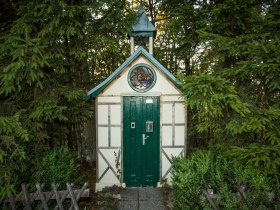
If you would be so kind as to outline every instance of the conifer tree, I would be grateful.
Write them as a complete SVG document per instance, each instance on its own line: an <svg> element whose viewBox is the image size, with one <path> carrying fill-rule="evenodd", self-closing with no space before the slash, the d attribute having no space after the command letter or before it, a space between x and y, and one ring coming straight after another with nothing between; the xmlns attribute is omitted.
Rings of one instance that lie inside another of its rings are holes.
<svg viewBox="0 0 280 210"><path fill-rule="evenodd" d="M279 75L280 64L279 37L280 33L279 22L279 1L231 1L212 1L207 5L209 17L208 22L204 27L197 31L200 36L201 43L207 44L206 50L202 52L203 56L199 64L200 73L194 76L182 77L184 92L186 102L194 112L193 119L195 123L194 128L203 138L208 146L217 148L217 144L224 145L222 149L231 148L228 154L238 163L245 164L249 167L256 167L265 173L273 175L279 175L280 142L279 133L280 129L279 124L280 111L279 106Z"/></svg>
<svg viewBox="0 0 280 210"><path fill-rule="evenodd" d="M1 12L3 18L0 22L1 29L0 50L0 183L1 189L0 194L1 198L15 191L18 185L27 178L22 176L27 170L31 174L40 152L39 151L42 146L54 147L66 145L72 149L77 150L77 143L81 137L83 124L93 115L91 104L83 100L87 89L94 87L96 80L95 75L106 74L99 69L102 63L108 71L113 71L115 66L122 61L122 55L118 46L123 44L116 41L127 32L129 22L133 20L130 11L125 11L125 1L108 1L74 0L70 1L62 0L52 0L32 1L22 0L20 1L9 1L4 4L4 8L11 13ZM124 17L124 12L128 13L128 21Z"/></svg>

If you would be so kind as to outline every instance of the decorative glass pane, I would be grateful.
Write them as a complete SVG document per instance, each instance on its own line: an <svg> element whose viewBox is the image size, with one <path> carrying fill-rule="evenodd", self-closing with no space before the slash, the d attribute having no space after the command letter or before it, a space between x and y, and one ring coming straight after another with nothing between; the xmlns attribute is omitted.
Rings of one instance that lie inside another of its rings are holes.
<svg viewBox="0 0 280 210"><path fill-rule="evenodd" d="M133 89L141 91L146 91L150 89L154 84L155 78L154 72L149 68L145 66L139 66L135 68L130 72L129 77L130 83Z"/></svg>

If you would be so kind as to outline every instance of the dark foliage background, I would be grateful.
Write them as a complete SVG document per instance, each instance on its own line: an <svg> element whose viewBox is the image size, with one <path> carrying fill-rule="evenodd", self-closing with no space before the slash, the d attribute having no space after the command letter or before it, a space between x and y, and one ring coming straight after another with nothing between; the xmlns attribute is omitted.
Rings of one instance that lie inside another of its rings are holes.
<svg viewBox="0 0 280 210"><path fill-rule="evenodd" d="M4 196L16 191L18 184L24 181L34 182L35 177L31 176L29 180L23 179L25 173L35 174L35 170L41 167L44 161L51 157L55 159L55 148L65 148L82 158L81 152L88 121L94 117L91 103L86 103L83 98L86 92L108 76L129 56L129 46L127 35L134 20L139 1L109 0L44 0L40 1L10 0L1 2L0 17L0 195ZM143 6L158 30L155 46L155 57L182 81L183 94L188 112L188 152L202 148L213 151L214 155L222 152L229 154L228 158L236 165L244 165L248 169L253 169L266 176L279 180L280 162L279 120L280 58L280 9L278 0L221 1L217 0L206 1L202 0L145 0ZM73 166L72 173L77 169Z"/></svg>

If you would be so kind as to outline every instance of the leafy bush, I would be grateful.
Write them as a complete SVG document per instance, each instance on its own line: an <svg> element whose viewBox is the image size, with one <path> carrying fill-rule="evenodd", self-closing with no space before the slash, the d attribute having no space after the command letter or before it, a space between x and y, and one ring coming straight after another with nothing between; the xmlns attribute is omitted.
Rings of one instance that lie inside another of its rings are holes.
<svg viewBox="0 0 280 210"><path fill-rule="evenodd" d="M241 166L239 168L233 164L227 159L221 155L215 157L210 151L203 151L199 150L191 155L188 159L182 158L173 158L174 163L172 171L173 183L174 190L173 191L174 203L175 209L211 209L211 207L203 195L202 190L213 189L218 196L214 204L220 209L255 209L261 206L269 206L268 201L268 192L272 191L271 182L267 177L256 170L248 169ZM242 186L245 187L246 198L244 201L237 189Z"/></svg>
<svg viewBox="0 0 280 210"><path fill-rule="evenodd" d="M245 147L231 147L229 150L228 156L233 160L235 164L243 164L247 166L249 168L256 168L262 173L266 175L272 175L270 176L280 177L280 145L265 145L255 144L251 144Z"/></svg>
<svg viewBox="0 0 280 210"><path fill-rule="evenodd" d="M58 190L66 190L66 182L74 183L75 187L79 186L83 180L83 176L78 175L78 169L80 168L80 164L76 161L76 157L68 148L64 146L59 148L51 148L44 146L33 148L32 142L29 145L30 150L26 153L26 157L22 163L20 169L16 170L16 175L13 180L15 190L14 194L18 194L21 190L21 183L29 183L31 184L28 190L30 192L36 192L35 184L38 183L44 184L43 191L51 191L51 183L60 183ZM63 202L64 209L68 209L71 204L71 200L67 200ZM41 202L35 202L31 205L33 209L39 209L41 205ZM49 207L53 209L56 204L55 200L51 200L47 202ZM23 209L25 205L21 202L18 202L16 208L17 209ZM9 209L9 207L4 205L3 208Z"/></svg>
<svg viewBox="0 0 280 210"><path fill-rule="evenodd" d="M18 178L18 174L16 172L22 168L22 163L26 156L26 153L24 149L24 143L30 141L30 136L28 131L24 127L20 121L20 111L12 116L3 116L5 117L0 116L0 187L0 198L3 197L8 196L13 193L15 193L15 185L14 181Z"/></svg>
<svg viewBox="0 0 280 210"><path fill-rule="evenodd" d="M71 153L69 149L65 147L50 150L46 150L44 155L40 158L39 159L37 163L37 169L35 173L34 180L35 178L36 182L49 184L53 182L56 183L64 184L67 182L73 182L75 176L77 172L79 165L76 163L74 155Z"/></svg>

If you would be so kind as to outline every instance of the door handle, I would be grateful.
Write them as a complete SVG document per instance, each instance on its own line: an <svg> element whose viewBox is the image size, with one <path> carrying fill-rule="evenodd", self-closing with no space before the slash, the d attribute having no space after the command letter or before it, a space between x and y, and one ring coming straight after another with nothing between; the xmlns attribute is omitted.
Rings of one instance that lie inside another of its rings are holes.
<svg viewBox="0 0 280 210"><path fill-rule="evenodd" d="M149 136L145 136L145 134L142 134L142 143L144 146L147 138L148 140Z"/></svg>

